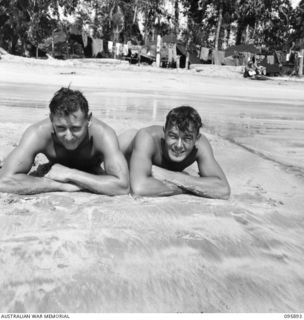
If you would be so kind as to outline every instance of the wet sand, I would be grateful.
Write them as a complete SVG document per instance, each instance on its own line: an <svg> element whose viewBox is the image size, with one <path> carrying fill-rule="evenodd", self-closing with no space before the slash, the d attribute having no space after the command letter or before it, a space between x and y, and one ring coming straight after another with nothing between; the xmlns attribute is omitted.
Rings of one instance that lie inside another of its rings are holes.
<svg viewBox="0 0 304 320"><path fill-rule="evenodd" d="M0 218L2 229L0 237L0 312L303 312L304 300L304 265L303 168L304 95L302 82L270 81L254 81L242 79L238 71L226 70L224 75L209 72L154 70L152 68L90 64L58 65L27 63L0 60L0 160L16 145L24 129L31 123L48 115L47 105L53 93L62 85L72 84L72 88L80 88L88 98L93 113L108 123L120 133L129 128L139 128L153 123L162 124L166 114L171 107L183 104L191 105L199 110L205 124L203 131L211 141L217 159L226 173L232 188L232 195L229 201L207 199L186 195L163 198L134 198L130 196L108 197L85 193L53 193L31 196L0 194ZM43 162L43 157L38 157L36 164Z"/></svg>

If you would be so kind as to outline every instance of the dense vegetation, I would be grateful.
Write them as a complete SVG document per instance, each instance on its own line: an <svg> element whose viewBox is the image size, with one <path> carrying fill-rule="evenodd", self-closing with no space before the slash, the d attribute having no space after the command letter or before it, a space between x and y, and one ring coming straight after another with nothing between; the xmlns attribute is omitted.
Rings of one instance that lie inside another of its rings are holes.
<svg viewBox="0 0 304 320"><path fill-rule="evenodd" d="M293 42L297 48L304 46L301 41L304 37L304 0L300 2L297 8L293 9L289 0L168 0L41 0L0 0L0 46L14 54L23 54L29 45L37 48L56 31L60 30L68 34L71 23L66 17L71 16L77 17L77 25L89 25L95 37L99 37L109 40L119 40L125 42L129 40L139 43L154 40L157 34L165 35L175 32L183 42L207 46L219 49L232 44L251 43L262 46L270 50L281 49L289 50ZM187 26L180 25L181 17L186 17ZM167 10L169 4L174 10ZM143 26L140 33L139 23Z"/></svg>

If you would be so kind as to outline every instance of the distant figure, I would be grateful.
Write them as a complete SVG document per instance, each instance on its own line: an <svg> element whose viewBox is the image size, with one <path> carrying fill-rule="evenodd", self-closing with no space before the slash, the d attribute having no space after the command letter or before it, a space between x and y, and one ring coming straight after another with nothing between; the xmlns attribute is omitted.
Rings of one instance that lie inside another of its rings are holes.
<svg viewBox="0 0 304 320"><path fill-rule="evenodd" d="M171 110L167 116L166 122L164 127L155 125L141 129L137 132L136 130L130 130L119 136L120 147L129 162L131 190L135 195L150 196L167 196L185 193L195 194L202 197L227 199L230 194L230 187L223 171L215 159L213 153L212 149L206 137L199 132L202 125L201 119L196 110L188 106L181 106ZM182 171L195 162L198 164L199 175L189 175Z"/></svg>
<svg viewBox="0 0 304 320"><path fill-rule="evenodd" d="M266 68L262 66L259 66L257 60L255 56L254 55L251 59L250 58L246 67L245 68L244 75L245 79L247 77L253 77L266 76Z"/></svg>
<svg viewBox="0 0 304 320"><path fill-rule="evenodd" d="M234 51L233 57L235 65L235 66L239 66L239 63L240 55L238 51Z"/></svg>
<svg viewBox="0 0 304 320"><path fill-rule="evenodd" d="M50 103L50 117L32 125L25 131L18 146L6 158L0 171L0 192L23 194L33 194L56 191L74 191L85 190L100 194L111 195L127 194L129 190L129 179L127 163L119 148L117 137L113 129L104 123L93 117L89 110L88 102L80 91L67 88L62 88L55 93ZM28 174L33 164L35 156L40 153L44 154L48 159L50 169L46 175L41 177L33 176ZM103 162L104 168L100 167Z"/></svg>

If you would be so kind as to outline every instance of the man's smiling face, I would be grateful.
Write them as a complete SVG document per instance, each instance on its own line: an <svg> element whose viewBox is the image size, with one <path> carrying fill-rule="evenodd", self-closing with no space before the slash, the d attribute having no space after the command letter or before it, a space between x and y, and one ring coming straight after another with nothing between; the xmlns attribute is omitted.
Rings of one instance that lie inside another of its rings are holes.
<svg viewBox="0 0 304 320"><path fill-rule="evenodd" d="M54 131L58 139L63 146L68 150L75 150L81 143L87 135L88 131L88 126L90 121L91 115L87 117L81 110L77 110L77 111L65 116L59 115L51 115L51 120L53 125Z"/></svg>
<svg viewBox="0 0 304 320"><path fill-rule="evenodd" d="M166 154L170 160L176 162L180 162L184 160L192 151L199 136L195 127L190 123L186 131L182 131L175 125L170 126L164 129L165 139L165 150Z"/></svg>

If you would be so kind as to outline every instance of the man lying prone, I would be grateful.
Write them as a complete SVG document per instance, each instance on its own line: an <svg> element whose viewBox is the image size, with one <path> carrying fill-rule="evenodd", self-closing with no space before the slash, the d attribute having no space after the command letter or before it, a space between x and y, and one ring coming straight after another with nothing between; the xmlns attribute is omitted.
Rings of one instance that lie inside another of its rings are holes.
<svg viewBox="0 0 304 320"><path fill-rule="evenodd" d="M191 193L202 197L227 199L230 194L230 187L223 171L215 159L210 144L205 136L198 131L202 125L201 119L196 110L188 106L181 106L170 111L166 119L165 127L155 125L141 129L137 132L129 131L121 135L119 138L120 147L129 162L131 188L133 193L144 196L167 196L184 193ZM182 171L194 163L197 162L199 174L198 176L186 174Z"/></svg>
<svg viewBox="0 0 304 320"><path fill-rule="evenodd" d="M127 194L129 190L129 176L127 163L119 147L117 137L113 129L103 122L93 117L89 110L88 102L80 91L67 88L61 88L55 94L50 103L50 117L32 125L25 131L18 146L6 158L0 171L0 192L5 192L23 194L32 194L56 191L72 191L87 190L99 194L114 195ZM45 176L41 177L32 176L28 174L33 164L35 158L38 153L44 154L50 162L51 168Z"/></svg>

